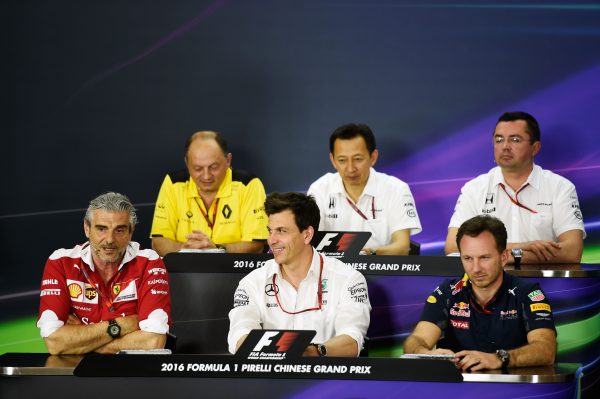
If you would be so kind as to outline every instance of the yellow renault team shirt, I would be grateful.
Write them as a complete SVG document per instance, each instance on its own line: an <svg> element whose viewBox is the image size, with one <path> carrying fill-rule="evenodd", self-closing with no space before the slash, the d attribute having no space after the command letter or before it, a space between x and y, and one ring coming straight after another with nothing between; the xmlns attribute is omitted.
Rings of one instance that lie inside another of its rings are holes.
<svg viewBox="0 0 600 399"><path fill-rule="evenodd" d="M264 187L259 178L247 172L229 168L226 175L210 208L206 210L203 201L198 193L196 185L187 170L183 170L167 174L162 184L156 203L150 237L164 237L180 242L187 242L186 236L194 230L200 230L212 239L213 243L220 245L242 241L261 241L267 239L267 218L264 208L266 196Z"/></svg>

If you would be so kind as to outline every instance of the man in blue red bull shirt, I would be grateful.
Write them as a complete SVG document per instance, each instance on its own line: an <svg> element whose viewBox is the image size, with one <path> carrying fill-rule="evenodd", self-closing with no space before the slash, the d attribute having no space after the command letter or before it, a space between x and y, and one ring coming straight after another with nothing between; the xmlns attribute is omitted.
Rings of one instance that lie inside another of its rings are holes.
<svg viewBox="0 0 600 399"><path fill-rule="evenodd" d="M445 280L428 298L419 322L404 344L405 353L453 355L458 367L463 370L504 369L511 367L536 366L553 364L556 353L556 334L551 307L544 293L537 283L530 283L505 273L503 269L509 259L506 228L500 220L487 215L480 215L466 221L459 228L456 239L465 272L464 278Z"/></svg>

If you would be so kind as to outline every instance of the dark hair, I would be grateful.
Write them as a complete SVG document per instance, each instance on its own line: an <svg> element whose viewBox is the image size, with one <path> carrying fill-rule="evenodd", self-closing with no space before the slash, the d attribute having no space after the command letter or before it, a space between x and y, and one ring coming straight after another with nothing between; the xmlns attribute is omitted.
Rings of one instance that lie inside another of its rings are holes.
<svg viewBox="0 0 600 399"><path fill-rule="evenodd" d="M490 232L495 239L498 252L501 253L506 249L507 241L507 231L502 221L490 215L478 215L464 222L457 231L456 242L460 252L460 242L463 236L466 235L472 237L476 237L486 231Z"/></svg>
<svg viewBox="0 0 600 399"><path fill-rule="evenodd" d="M541 134L538 122L531 114L524 112L517 111L513 112L506 112L499 117L497 124L500 122L509 122L513 121L522 120L526 122L526 130L530 137L530 142L533 143L541 140Z"/></svg>
<svg viewBox="0 0 600 399"><path fill-rule="evenodd" d="M362 124L349 123L339 127L331 134L330 139L330 153L334 153L334 144L337 139L346 140L352 139L359 136L363 138L366 144L369 154L373 153L376 148L376 143L375 138L369 126Z"/></svg>
<svg viewBox="0 0 600 399"><path fill-rule="evenodd" d="M305 194L294 192L275 192L268 195L265 202L265 211L268 216L288 210L294 214L296 224L300 231L304 231L310 226L314 227L315 233L318 229L320 220L320 211L313 197Z"/></svg>
<svg viewBox="0 0 600 399"><path fill-rule="evenodd" d="M185 147L185 151L184 155L187 160L187 154L190 146L193 141L197 139L203 140L207 140L211 139L215 141L219 146L225 156L229 153L228 146L226 141L220 133L215 131L201 131L194 133L186 140Z"/></svg>

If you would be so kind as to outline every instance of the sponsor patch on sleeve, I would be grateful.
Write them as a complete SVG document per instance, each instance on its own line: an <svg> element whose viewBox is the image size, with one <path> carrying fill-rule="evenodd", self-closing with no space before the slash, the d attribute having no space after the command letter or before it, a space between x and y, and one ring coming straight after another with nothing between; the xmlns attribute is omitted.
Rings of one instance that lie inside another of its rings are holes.
<svg viewBox="0 0 600 399"><path fill-rule="evenodd" d="M247 306L249 303L249 296L245 290L241 288L239 288L235 291L234 296L234 307Z"/></svg>
<svg viewBox="0 0 600 399"><path fill-rule="evenodd" d="M365 282L361 281L347 288L349 292L351 298L354 302L361 303L366 303L368 300L368 293L367 288Z"/></svg>
<svg viewBox="0 0 600 399"><path fill-rule="evenodd" d="M533 302L537 302L541 301L545 299L545 297L542 291L540 290L534 290L528 294L528 296Z"/></svg>
<svg viewBox="0 0 600 399"><path fill-rule="evenodd" d="M427 299L426 301L433 304L437 302L437 299L432 295L430 295Z"/></svg>
<svg viewBox="0 0 600 399"><path fill-rule="evenodd" d="M532 312L544 311L551 312L551 308L549 304L541 303L536 303L534 304L530 304L530 308Z"/></svg>

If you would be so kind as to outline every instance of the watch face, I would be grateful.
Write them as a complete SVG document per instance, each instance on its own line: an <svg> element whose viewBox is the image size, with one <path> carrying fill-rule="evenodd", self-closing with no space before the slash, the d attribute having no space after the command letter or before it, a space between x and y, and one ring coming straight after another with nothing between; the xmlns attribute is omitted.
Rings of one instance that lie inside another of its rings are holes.
<svg viewBox="0 0 600 399"><path fill-rule="evenodd" d="M516 249L512 249L511 254L512 252L513 257L522 257L523 251L523 250L519 248L514 248Z"/></svg>
<svg viewBox="0 0 600 399"><path fill-rule="evenodd" d="M319 344L317 347L317 348L319 355L319 356L323 357L327 356L327 350L325 346L326 345Z"/></svg>
<svg viewBox="0 0 600 399"><path fill-rule="evenodd" d="M116 324L110 324L108 328L108 333L111 337L115 338L120 336L121 329L119 325L115 323Z"/></svg>

